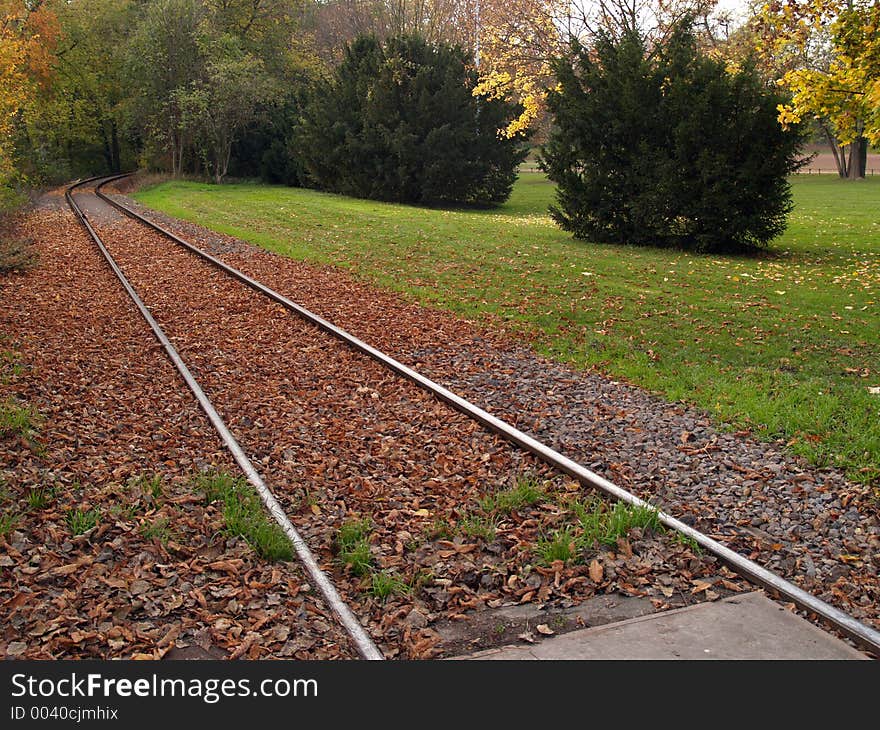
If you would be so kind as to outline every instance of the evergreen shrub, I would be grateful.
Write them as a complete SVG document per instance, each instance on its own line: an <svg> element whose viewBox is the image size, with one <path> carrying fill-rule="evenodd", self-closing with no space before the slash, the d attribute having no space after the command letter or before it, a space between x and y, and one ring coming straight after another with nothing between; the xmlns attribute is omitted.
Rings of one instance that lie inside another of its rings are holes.
<svg viewBox="0 0 880 730"><path fill-rule="evenodd" d="M561 226L579 238L612 243L666 246L706 252L751 250L765 245L784 230L792 199L787 176L797 169L802 132L783 130L777 120L777 105L783 101L778 91L766 85L751 65L735 70L699 51L690 23L682 23L672 33L666 42L649 50L643 37L631 32L619 38L600 37L593 50L574 44L572 56L557 63L558 88L549 93L548 106L554 117L554 126L541 157L541 166L557 185L557 201L550 213Z"/></svg>
<svg viewBox="0 0 880 730"><path fill-rule="evenodd" d="M472 95L478 76L470 55L457 46L429 43L416 35L400 35L381 43L373 36L360 36L347 47L344 58L331 79L312 96L299 126L295 144L307 182L321 189L358 197L417 204L452 204L492 205L504 202L509 196L516 177L516 168L526 155L522 137L506 138L498 132L519 113L516 106L504 99Z"/></svg>

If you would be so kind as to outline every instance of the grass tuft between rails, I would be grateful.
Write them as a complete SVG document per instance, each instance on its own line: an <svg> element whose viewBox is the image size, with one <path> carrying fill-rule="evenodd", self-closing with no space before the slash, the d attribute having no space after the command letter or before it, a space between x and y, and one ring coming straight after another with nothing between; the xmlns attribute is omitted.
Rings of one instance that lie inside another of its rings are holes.
<svg viewBox="0 0 880 730"><path fill-rule="evenodd" d="M3 512L0 516L0 537L5 537L10 534L18 523L21 517L21 515L8 511L4 508Z"/></svg>
<svg viewBox="0 0 880 730"><path fill-rule="evenodd" d="M534 476L527 474L518 478L513 486L489 492L477 500L475 509L466 511L456 525L457 532L468 537L481 539L489 543L495 539L498 526L506 517L547 500L548 495L544 485L540 484Z"/></svg>
<svg viewBox="0 0 880 730"><path fill-rule="evenodd" d="M48 506L55 498L57 490L52 486L42 485L38 487L33 487L28 491L27 498L28 507L32 510L41 510Z"/></svg>
<svg viewBox="0 0 880 730"><path fill-rule="evenodd" d="M508 515L516 511L536 504L544 500L547 496L543 487L532 476L526 476L518 479L516 484L512 487L489 494L480 499L478 503L480 509L487 513L494 513L504 515Z"/></svg>
<svg viewBox="0 0 880 730"><path fill-rule="evenodd" d="M535 547L535 555L543 564L548 565L557 560L580 563L599 545L614 547L635 528L656 532L665 531L655 508L618 502L611 506L598 497L593 497L584 502L573 500L568 502L566 506L576 518L577 523L557 530L550 535L540 538Z"/></svg>
<svg viewBox="0 0 880 730"><path fill-rule="evenodd" d="M368 593L382 602L392 595L406 595L412 591L413 586L398 575L391 571L377 568L373 559L370 547L372 524L368 518L347 520L338 530L335 540L339 562L350 570L352 574L363 579L361 586Z"/></svg>
<svg viewBox="0 0 880 730"><path fill-rule="evenodd" d="M0 404L0 436L18 436L29 441L36 435L39 422L39 417L35 409L26 405L21 405L12 399L7 399Z"/></svg>
<svg viewBox="0 0 880 730"><path fill-rule="evenodd" d="M148 496L155 502L162 498L164 487L163 482L163 478L161 474L140 474L131 478L128 483L129 490L134 494L138 496Z"/></svg>
<svg viewBox="0 0 880 730"><path fill-rule="evenodd" d="M19 354L13 350L0 350L0 384L6 385L11 383L23 376L26 371L26 367L20 360ZM0 341L6 338L0 336Z"/></svg>
<svg viewBox="0 0 880 730"><path fill-rule="evenodd" d="M67 523L72 535L76 536L84 534L98 525L101 514L99 509L84 510L77 508L67 510Z"/></svg>
<svg viewBox="0 0 880 730"><path fill-rule="evenodd" d="M545 508L569 516L565 524L539 538L532 547L535 555L542 564L547 565L557 561L581 563L599 546L614 547L635 528L650 532L665 532L656 508L651 506L631 505L622 501L610 503L595 494L583 500L569 491L562 493L554 493L552 481L539 482L537 478L528 474L518 478L514 486L490 492L478 499L475 508L465 511L455 527L459 534L492 542L500 526L511 513L532 507Z"/></svg>
<svg viewBox="0 0 880 730"><path fill-rule="evenodd" d="M152 540L154 539L163 544L167 543L171 537L170 519L166 517L161 517L152 521L143 523L139 529L140 533L144 538Z"/></svg>
<svg viewBox="0 0 880 730"><path fill-rule="evenodd" d="M361 577L369 575L372 569L372 559L369 542L371 527L370 520L366 519L348 521L340 527L337 534L338 556L341 563L349 568L354 575Z"/></svg>
<svg viewBox="0 0 880 730"><path fill-rule="evenodd" d="M660 531L662 527L655 509L648 507L618 502L611 507L598 498L594 498L585 504L574 501L571 506L580 523L583 533L580 542L588 547L600 544L612 547L616 545L618 539L626 536L630 530L637 527Z"/></svg>
<svg viewBox="0 0 880 730"><path fill-rule="evenodd" d="M479 538L491 543L495 538L499 521L498 517L491 515L487 516L476 513L467 513L458 523L458 530L464 535L474 538Z"/></svg>
<svg viewBox="0 0 880 730"><path fill-rule="evenodd" d="M567 527L554 532L548 537L543 537L539 539L535 547L535 553L544 565L549 565L558 560L565 562L572 560L577 561L579 550L577 535L572 527Z"/></svg>
<svg viewBox="0 0 880 730"><path fill-rule="evenodd" d="M225 472L203 473L196 477L196 485L206 496L208 502L220 502L227 533L245 539L260 557L269 561L290 561L293 557L292 546L281 528L267 513L258 495L244 477L235 477Z"/></svg>

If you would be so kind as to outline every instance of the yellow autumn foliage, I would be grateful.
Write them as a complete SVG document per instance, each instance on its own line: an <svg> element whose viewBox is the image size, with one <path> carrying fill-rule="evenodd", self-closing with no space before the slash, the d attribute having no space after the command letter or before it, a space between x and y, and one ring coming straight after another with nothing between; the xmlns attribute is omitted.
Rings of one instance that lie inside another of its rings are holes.
<svg viewBox="0 0 880 730"><path fill-rule="evenodd" d="M810 118L822 120L831 127L840 146L851 144L860 137L866 138L873 144L880 145L880 10L880 3L864 0L776 0L763 6L760 18L764 32L763 52L774 55L783 71L778 82L792 93L792 101L779 109L779 120L784 126ZM821 53L815 53L816 47L824 49Z"/></svg>
<svg viewBox="0 0 880 730"><path fill-rule="evenodd" d="M47 79L51 72L51 56L57 37L57 25L53 13L40 7L33 11L21 0L0 0L0 187L7 185L14 178L16 172L13 154L13 135L16 116L32 103L39 85Z"/></svg>
<svg viewBox="0 0 880 730"><path fill-rule="evenodd" d="M499 131L499 135L510 138L523 133L532 128L545 112L547 87L553 83L553 62L562 52L562 36L555 21L567 12L567 5L560 0L483 0L479 32L481 80L472 93L492 98L506 96L520 103L523 109L519 117Z"/></svg>

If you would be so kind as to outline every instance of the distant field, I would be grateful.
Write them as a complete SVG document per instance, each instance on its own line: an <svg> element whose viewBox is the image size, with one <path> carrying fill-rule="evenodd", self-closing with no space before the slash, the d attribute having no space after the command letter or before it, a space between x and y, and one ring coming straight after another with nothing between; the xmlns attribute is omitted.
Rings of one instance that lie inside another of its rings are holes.
<svg viewBox="0 0 880 730"><path fill-rule="evenodd" d="M799 170L800 174L837 174L837 168L833 155L826 147L810 150L816 153L805 166ZM869 152L867 156L866 165L866 176L880 176L880 153L874 152Z"/></svg>
<svg viewBox="0 0 880 730"><path fill-rule="evenodd" d="M554 187L539 173L524 173L507 205L491 211L425 209L364 201L299 189L246 184L222 186L168 181L135 196L147 205L296 258L342 266L378 285L470 317L499 318L524 333L541 353L629 380L671 398L697 404L733 427L750 427L759 437L787 439L792 449L819 464L838 464L860 481L880 483L880 396L869 394L868 387L880 384L880 176L853 184L830 176L803 176L793 179L796 206L787 232L768 255L755 258L709 256L580 242L558 229L546 213Z"/></svg>

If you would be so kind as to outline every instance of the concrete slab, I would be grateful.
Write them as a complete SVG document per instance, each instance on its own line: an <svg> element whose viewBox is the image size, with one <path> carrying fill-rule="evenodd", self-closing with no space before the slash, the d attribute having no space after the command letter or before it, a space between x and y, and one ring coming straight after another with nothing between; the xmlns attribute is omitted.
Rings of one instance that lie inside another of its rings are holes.
<svg viewBox="0 0 880 730"><path fill-rule="evenodd" d="M545 637L534 630L538 625L547 624L560 634L586 627L595 627L656 613L654 605L646 598L614 594L603 594L588 598L574 606L550 607L528 603L481 609L468 615L466 621L458 620L438 621L431 626L441 636L444 653L456 656L465 655L495 647L516 643L520 635L530 631L540 641Z"/></svg>
<svg viewBox="0 0 880 730"><path fill-rule="evenodd" d="M550 638L534 645L510 646L476 653L460 659L503 660L593 659L602 660L634 659L638 660L709 659L743 660L780 659L796 660L869 659L866 655L767 598L762 592L755 592L710 602L597 627L574 631Z"/></svg>

